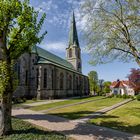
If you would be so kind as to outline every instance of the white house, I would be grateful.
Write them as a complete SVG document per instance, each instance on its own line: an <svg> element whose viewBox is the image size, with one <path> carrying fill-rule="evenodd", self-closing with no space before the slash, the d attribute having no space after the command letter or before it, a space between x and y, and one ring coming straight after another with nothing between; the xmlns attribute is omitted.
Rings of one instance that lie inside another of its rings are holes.
<svg viewBox="0 0 140 140"><path fill-rule="evenodd" d="M121 80L123 81L118 80L113 82L112 83L110 87L112 92L112 93L118 95L116 94L121 94L121 95L125 94L130 95L135 95L135 84L129 81L127 81Z"/></svg>

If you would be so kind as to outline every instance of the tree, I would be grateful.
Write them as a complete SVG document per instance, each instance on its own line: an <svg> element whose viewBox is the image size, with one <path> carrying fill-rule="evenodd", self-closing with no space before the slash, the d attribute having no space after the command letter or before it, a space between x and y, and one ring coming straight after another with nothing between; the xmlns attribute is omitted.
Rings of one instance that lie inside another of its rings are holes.
<svg viewBox="0 0 140 140"><path fill-rule="evenodd" d="M129 80L130 81L135 84L135 91L138 92L140 91L140 69L138 69L132 68L129 75L127 76Z"/></svg>
<svg viewBox="0 0 140 140"><path fill-rule="evenodd" d="M90 91L94 91L94 95L96 93L98 84L98 75L96 71L90 71L88 74L90 87Z"/></svg>
<svg viewBox="0 0 140 140"><path fill-rule="evenodd" d="M5 135L11 132L12 131L11 120L12 97L12 94L14 90L14 65L19 57L20 56L25 52L30 52L31 48L36 44L41 42L47 32L46 31L41 35L39 37L40 30L46 16L44 13L41 18L37 19L39 13L35 11L33 7L30 6L29 1L30 0L25 0L21 2L20 0L0 0L0 52L2 53L0 63L0 92L2 100L1 101L1 109L2 113L0 129L0 135Z"/></svg>
<svg viewBox="0 0 140 140"><path fill-rule="evenodd" d="M101 79L99 81L100 92L102 93L103 85L104 81L105 80Z"/></svg>
<svg viewBox="0 0 140 140"><path fill-rule="evenodd" d="M114 60L118 59L124 62L130 62L130 60L132 60L136 62L140 67L140 17L140 1L136 0L112 0L106 1L104 0L100 1L90 0L86 0L82 7L85 17L87 20L86 28L85 29L85 33L89 51L93 57L92 58L91 64L100 64L110 62Z"/></svg>
<svg viewBox="0 0 140 140"><path fill-rule="evenodd" d="M105 93L110 93L111 90L110 89L111 82L109 81L105 81L104 84L104 90L103 88L104 92Z"/></svg>

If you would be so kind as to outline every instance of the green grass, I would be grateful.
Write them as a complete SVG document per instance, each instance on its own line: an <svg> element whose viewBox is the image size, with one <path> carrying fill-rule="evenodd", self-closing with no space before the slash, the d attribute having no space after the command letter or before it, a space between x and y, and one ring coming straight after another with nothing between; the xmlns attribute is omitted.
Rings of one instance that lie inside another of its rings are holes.
<svg viewBox="0 0 140 140"><path fill-rule="evenodd" d="M106 107L111 106L115 104L124 100L125 99L119 98L107 98L105 99L99 100L83 104L73 106L59 109L50 111L49 110L48 114L56 115L67 118L72 119L78 119L78 118L86 116L93 113L98 110L102 109Z"/></svg>
<svg viewBox="0 0 140 140"><path fill-rule="evenodd" d="M64 101L57 102L53 103L45 104L33 107L29 108L32 110L38 111L42 110L46 110L52 108L65 105L76 103L89 100L97 99L104 98L101 96L97 96L95 97L88 97L84 98L86 97L82 98L72 99Z"/></svg>
<svg viewBox="0 0 140 140"><path fill-rule="evenodd" d="M13 131L11 135L6 136L1 139L6 140L68 140L68 138L65 138L67 137L61 134L55 133L57 132L52 132L46 131L42 129L40 129L34 126L29 123L23 121L19 119L13 118L12 121Z"/></svg>
<svg viewBox="0 0 140 140"><path fill-rule="evenodd" d="M109 112L105 115L90 120L90 123L111 128L116 129L123 131L124 131L136 134L140 134L140 101L137 101L135 100L119 108Z"/></svg>

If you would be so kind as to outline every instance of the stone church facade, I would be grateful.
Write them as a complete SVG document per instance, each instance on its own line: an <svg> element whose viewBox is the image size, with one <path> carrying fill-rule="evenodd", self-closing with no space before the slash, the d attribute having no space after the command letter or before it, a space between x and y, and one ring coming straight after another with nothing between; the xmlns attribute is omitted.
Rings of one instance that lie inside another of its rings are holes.
<svg viewBox="0 0 140 140"><path fill-rule="evenodd" d="M79 96L88 95L89 93L89 82L88 77L82 74L81 50L79 44L74 13L72 18L69 36L69 44L67 49L66 47L66 60L59 57L41 48L36 46L32 49L31 53L26 53L21 56L18 61L15 67L19 81L19 85L14 94L16 96L21 95L19 96L24 96L32 98L44 99L51 98L60 98L74 96Z"/></svg>

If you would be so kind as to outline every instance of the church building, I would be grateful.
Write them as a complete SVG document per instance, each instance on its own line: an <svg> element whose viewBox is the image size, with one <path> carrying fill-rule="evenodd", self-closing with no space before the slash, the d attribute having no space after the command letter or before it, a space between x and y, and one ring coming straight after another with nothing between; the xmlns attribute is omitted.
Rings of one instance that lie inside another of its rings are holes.
<svg viewBox="0 0 140 140"><path fill-rule="evenodd" d="M88 95L89 93L89 82L88 77L82 74L82 68L81 51L79 43L78 38L75 19L74 12L73 14L70 27L69 38L69 43L67 48L66 49L66 60L61 58L56 55L49 52L39 47L35 46L30 53L26 53L21 56L18 61L15 67L15 69L17 72L18 77L19 81L19 85L16 90L14 94L16 96L23 96L32 98L45 99L50 98L48 99L59 98L74 96L79 96Z"/></svg>

